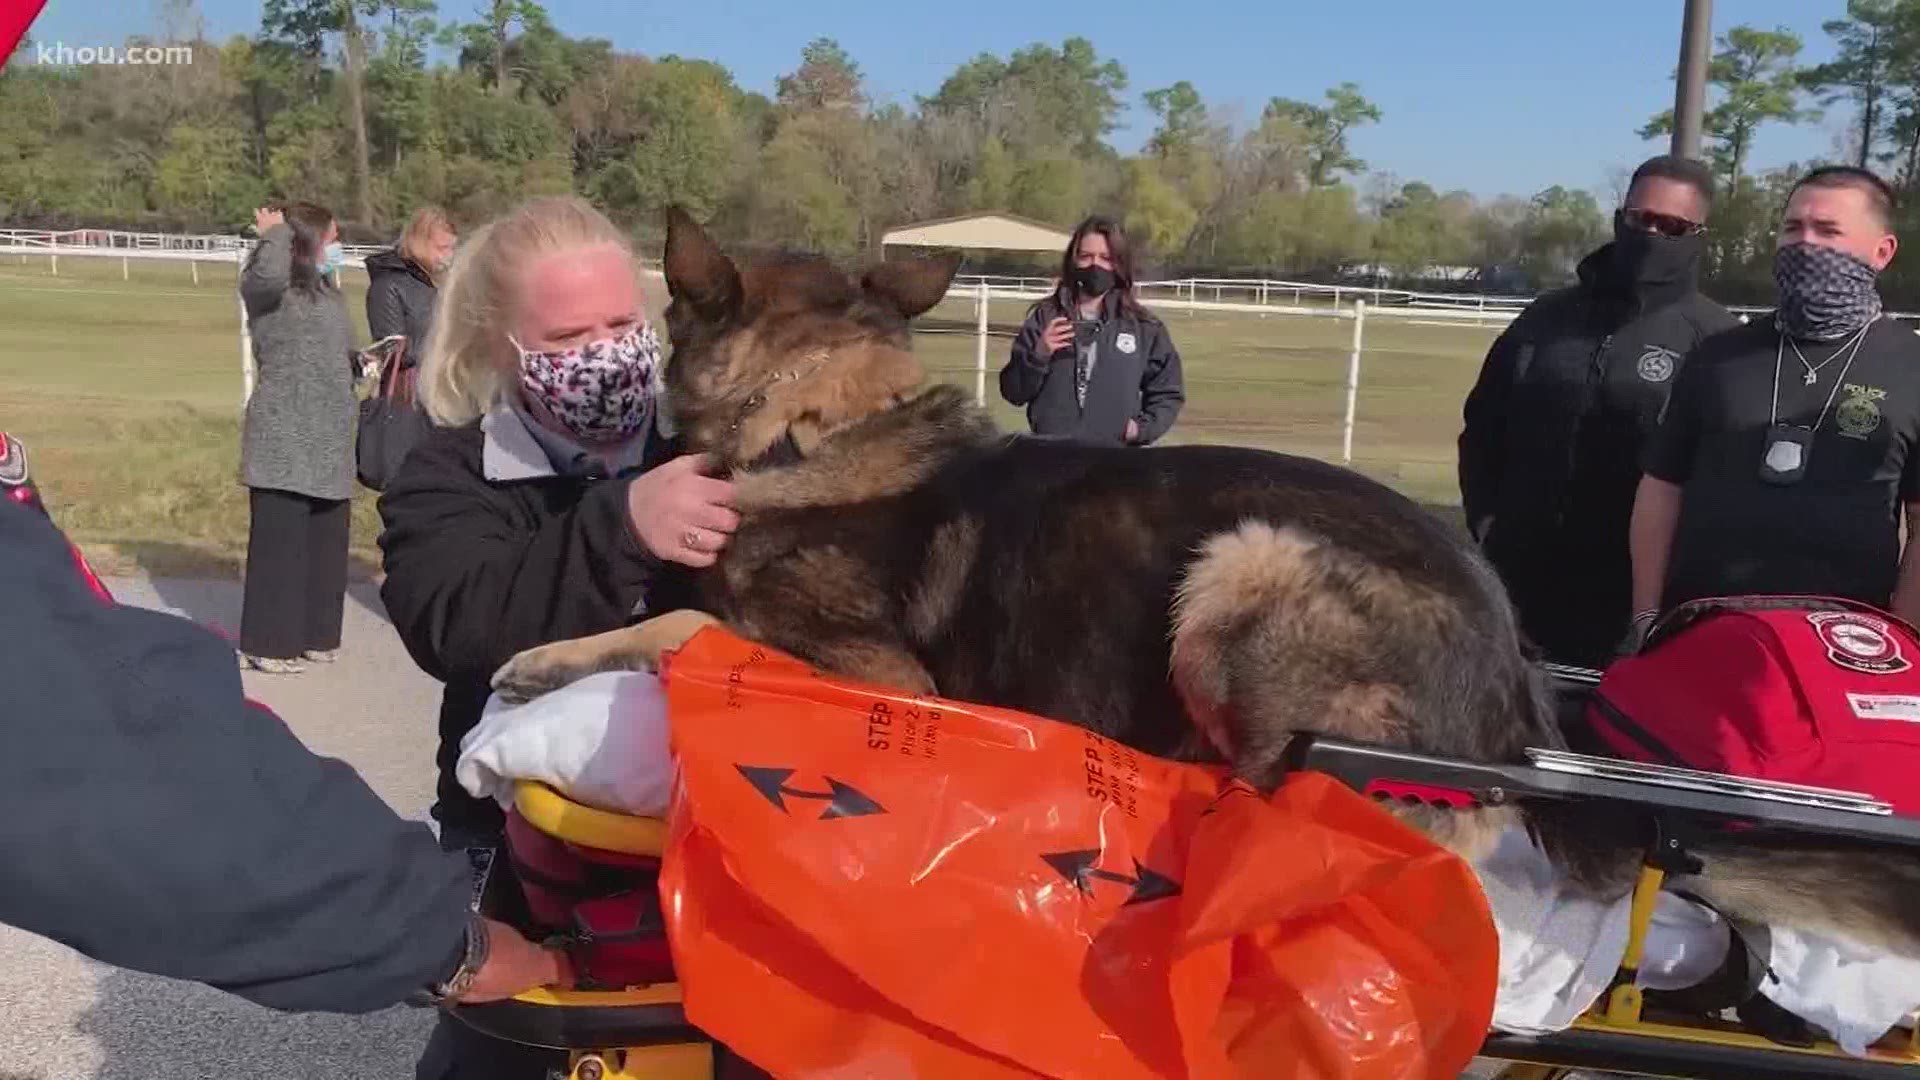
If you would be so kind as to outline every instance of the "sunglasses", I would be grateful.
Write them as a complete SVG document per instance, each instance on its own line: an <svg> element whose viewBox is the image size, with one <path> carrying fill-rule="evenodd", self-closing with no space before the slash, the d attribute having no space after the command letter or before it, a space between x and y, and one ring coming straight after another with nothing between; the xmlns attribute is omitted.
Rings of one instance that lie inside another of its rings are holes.
<svg viewBox="0 0 1920 1080"><path fill-rule="evenodd" d="M1652 231L1669 238L1677 238L1703 232L1707 226L1681 217L1638 208L1624 208L1618 211L1619 220L1629 228L1638 231Z"/></svg>

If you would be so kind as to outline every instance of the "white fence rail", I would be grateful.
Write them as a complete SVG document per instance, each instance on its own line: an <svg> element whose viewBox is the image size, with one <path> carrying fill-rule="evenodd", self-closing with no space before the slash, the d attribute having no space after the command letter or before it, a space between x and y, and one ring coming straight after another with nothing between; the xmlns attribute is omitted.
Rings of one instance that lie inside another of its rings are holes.
<svg viewBox="0 0 1920 1080"><path fill-rule="evenodd" d="M1141 300L1156 309L1331 318L1352 321L1342 433L1342 462L1350 464L1366 321L1371 318L1404 318L1415 324L1496 327L1509 323L1533 298L1527 297L1436 293L1272 279L1188 278L1139 282ZM198 285L201 262L232 264L235 274L254 241L242 236L157 234L95 229L51 230L0 229L0 254L47 258L53 274L58 275L59 257L119 259L126 280L133 260L159 259L190 262ZM945 299L974 304L976 400L986 403L992 305L994 301L1034 302L1051 294L1056 284L1053 278L962 275L955 279ZM243 403L251 396L255 375L244 305L239 305ZM345 246L345 265L363 269L365 256L384 249L384 245ZM1744 320L1766 308L1737 307L1731 309ZM1896 319L1920 322L1920 313L1889 313Z"/></svg>

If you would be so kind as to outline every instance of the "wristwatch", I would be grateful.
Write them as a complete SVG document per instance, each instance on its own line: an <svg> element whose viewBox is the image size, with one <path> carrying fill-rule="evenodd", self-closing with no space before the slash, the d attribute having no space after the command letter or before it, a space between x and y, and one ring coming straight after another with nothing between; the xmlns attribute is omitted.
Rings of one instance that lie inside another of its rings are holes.
<svg viewBox="0 0 1920 1080"><path fill-rule="evenodd" d="M469 913L461 961L451 975L445 980L428 988L425 995L428 1003L438 1006L453 1002L468 991L488 958L490 950L490 935L486 920L477 913Z"/></svg>

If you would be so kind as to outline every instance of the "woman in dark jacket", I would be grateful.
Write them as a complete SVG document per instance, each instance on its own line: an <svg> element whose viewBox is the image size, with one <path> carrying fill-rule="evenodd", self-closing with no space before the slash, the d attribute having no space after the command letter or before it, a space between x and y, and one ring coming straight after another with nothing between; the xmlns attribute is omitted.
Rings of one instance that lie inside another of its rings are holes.
<svg viewBox="0 0 1920 1080"><path fill-rule="evenodd" d="M301 659L330 661L341 644L353 479L353 443L357 401L353 327L334 275L342 259L337 224L327 209L298 202L285 210L261 209L255 214L260 240L243 267L240 285L258 378L245 407L241 443L241 476L250 493L250 528L239 645L242 662L258 671L298 673Z"/></svg>
<svg viewBox="0 0 1920 1080"><path fill-rule="evenodd" d="M1147 445L1165 435L1184 403L1181 361L1168 328L1133 297L1134 273L1127 237L1117 223L1096 215L1080 223L1063 255L1058 292L1035 305L1019 332L999 378L1003 398L1011 404L1025 407L1031 429L1037 434L1111 445Z"/></svg>
<svg viewBox="0 0 1920 1080"><path fill-rule="evenodd" d="M396 334L407 339L407 366L414 366L424 354L437 296L438 278L445 272L458 238L444 211L430 205L416 210L393 248L370 256L365 260L370 282L366 296L366 313L370 333L375 342Z"/></svg>
<svg viewBox="0 0 1920 1080"><path fill-rule="evenodd" d="M385 570L382 598L405 647L422 669L446 683L441 710L436 817L447 848L496 846L504 823L495 803L468 795L453 776L462 738L479 720L493 672L516 652L544 643L615 629L638 617L679 606L688 593L680 568L710 566L736 526L729 483L704 475L705 458L676 455L661 423L659 342L646 319L633 256L621 231L582 200L564 198L535 201L477 231L456 260L444 290L440 320L421 370L421 400L437 425L406 459L379 502ZM418 1077L539 1077L554 1058L487 1041L456 1022L442 1021L420 1065Z"/></svg>

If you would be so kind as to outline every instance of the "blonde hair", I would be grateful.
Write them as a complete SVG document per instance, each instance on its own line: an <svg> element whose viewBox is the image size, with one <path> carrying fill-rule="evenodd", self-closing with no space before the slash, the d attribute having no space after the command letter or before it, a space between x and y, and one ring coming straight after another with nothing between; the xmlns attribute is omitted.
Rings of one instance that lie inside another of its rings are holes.
<svg viewBox="0 0 1920 1080"><path fill-rule="evenodd" d="M399 253L424 269L431 275L435 272L425 253L435 231L454 232L450 219L443 209L429 205L416 209L395 244Z"/></svg>
<svg viewBox="0 0 1920 1080"><path fill-rule="evenodd" d="M417 394L428 415L440 426L459 426L478 419L498 404L505 389L502 373L516 272L536 259L553 252L611 244L632 258L631 243L610 220L582 199L568 196L534 199L475 231L456 255L436 305L434 331L421 367Z"/></svg>

